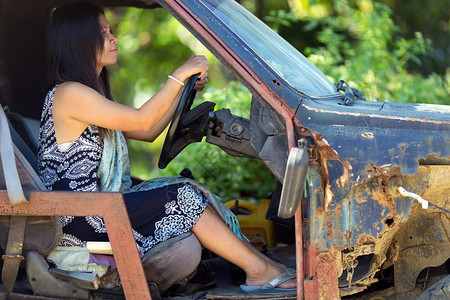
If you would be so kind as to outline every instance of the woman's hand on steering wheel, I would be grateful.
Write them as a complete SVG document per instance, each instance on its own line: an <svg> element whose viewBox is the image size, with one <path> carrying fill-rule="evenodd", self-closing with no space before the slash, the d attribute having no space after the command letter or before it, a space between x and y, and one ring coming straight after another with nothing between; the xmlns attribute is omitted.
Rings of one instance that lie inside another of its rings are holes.
<svg viewBox="0 0 450 300"><path fill-rule="evenodd" d="M195 84L194 89L196 91L202 91L206 85L208 81L207 77L208 73L207 71L203 76L198 78Z"/></svg>
<svg viewBox="0 0 450 300"><path fill-rule="evenodd" d="M176 78L182 81L187 81L185 80L195 74L199 74L198 87L196 83L195 91L198 91L203 89L207 81L207 73L209 64L208 61L204 55L194 55L188 59L185 63L175 70L172 75Z"/></svg>

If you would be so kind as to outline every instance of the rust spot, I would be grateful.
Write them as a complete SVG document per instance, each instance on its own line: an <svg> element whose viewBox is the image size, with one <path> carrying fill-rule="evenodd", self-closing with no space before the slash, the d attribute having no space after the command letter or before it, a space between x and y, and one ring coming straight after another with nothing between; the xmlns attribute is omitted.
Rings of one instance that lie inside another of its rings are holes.
<svg viewBox="0 0 450 300"><path fill-rule="evenodd" d="M375 244L376 239L373 237L366 234L362 234L358 237L357 244L365 245L363 244Z"/></svg>
<svg viewBox="0 0 450 300"><path fill-rule="evenodd" d="M385 179L382 179L380 183L380 189L382 194L386 196L390 201L391 199L389 197L388 186L387 181L386 183Z"/></svg>
<svg viewBox="0 0 450 300"><path fill-rule="evenodd" d="M356 202L357 203L362 203L367 202L366 194L370 193L370 189L366 186L365 185L361 185L355 189L354 192L353 198ZM359 206L355 205L355 209L359 209Z"/></svg>
<svg viewBox="0 0 450 300"><path fill-rule="evenodd" d="M326 236L331 239L332 238L334 237L334 233L333 228L334 226L332 221L327 220L326 223L326 228L327 228L326 232Z"/></svg>
<svg viewBox="0 0 450 300"><path fill-rule="evenodd" d="M400 248L398 243L394 238L389 246L388 251L386 255L387 259L387 264L392 264L396 261L398 260L399 253Z"/></svg>
<svg viewBox="0 0 450 300"><path fill-rule="evenodd" d="M381 175L385 175L389 173L392 165L391 164L387 164L380 166L376 166L372 163L368 163L366 167L366 170L369 175L368 177L371 178L375 176Z"/></svg>
<svg viewBox="0 0 450 300"><path fill-rule="evenodd" d="M350 240L353 234L354 233L350 230L348 230L344 233L346 234L344 235L346 240Z"/></svg>
<svg viewBox="0 0 450 300"><path fill-rule="evenodd" d="M334 195L331 190L330 186L327 182L326 186L325 195L325 207L328 207L329 204L333 205L333 203L332 199Z"/></svg>
<svg viewBox="0 0 450 300"><path fill-rule="evenodd" d="M316 211L316 214L320 216L322 215L324 211L322 207L318 207Z"/></svg>
<svg viewBox="0 0 450 300"><path fill-rule="evenodd" d="M438 155L440 154L430 154L425 158L419 158L418 163L419 161L419 165L449 165L450 163L450 157L444 157L442 158Z"/></svg>
<svg viewBox="0 0 450 300"><path fill-rule="evenodd" d="M366 168L368 173L375 173L376 175L377 171L377 168L373 163L369 163L367 167Z"/></svg>
<svg viewBox="0 0 450 300"><path fill-rule="evenodd" d="M372 195L372 199L378 201L379 203L384 205L388 207L391 212L389 213L395 213L396 209L395 204L392 199L392 198L387 195L386 189L383 189L380 183L379 188L379 189L375 191L373 191ZM381 178L378 179L381 181Z"/></svg>
<svg viewBox="0 0 450 300"><path fill-rule="evenodd" d="M336 186L340 188L344 187L344 185L348 182L349 178L349 170L353 169L352 168L351 164L347 161L344 162L343 174L340 178L336 180Z"/></svg>
<svg viewBox="0 0 450 300"><path fill-rule="evenodd" d="M329 262L333 261L333 260L332 256L328 253L322 253L318 255L317 256L317 261L320 262Z"/></svg>
<svg viewBox="0 0 450 300"><path fill-rule="evenodd" d="M343 174L347 177L343 179L344 181L348 180L348 169L344 171L347 167L344 164L343 160L335 150L329 145L325 139L323 139L321 134L317 132L310 129L306 129L309 131L317 149L319 166L319 174L321 178L322 186L324 192L325 208L331 202L334 195L331 191L329 181L329 174L327 164L327 160L336 160L340 161L343 165Z"/></svg>
<svg viewBox="0 0 450 300"><path fill-rule="evenodd" d="M366 170L368 174L368 179L365 179L371 184L367 184L360 186L363 187L355 191L355 200L360 203L366 201L366 195L371 195L371 199L372 199L385 206L390 210L383 210L381 214L383 216L387 214L390 215L395 215L396 209L395 204L391 196L390 190L389 183L391 177L395 177L397 174L401 174L400 168L396 166L392 168L390 164L380 166L376 166L372 163L370 163L366 166Z"/></svg>

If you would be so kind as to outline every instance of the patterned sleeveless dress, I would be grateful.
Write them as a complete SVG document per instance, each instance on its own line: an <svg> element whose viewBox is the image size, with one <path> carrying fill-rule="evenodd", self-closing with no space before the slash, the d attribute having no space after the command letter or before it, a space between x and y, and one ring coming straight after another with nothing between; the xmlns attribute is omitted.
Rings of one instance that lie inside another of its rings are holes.
<svg viewBox="0 0 450 300"><path fill-rule="evenodd" d="M98 128L94 125L89 125L76 140L67 145L58 145L56 140L52 112L52 106L53 96L57 85L46 95L42 113L39 140L38 161L40 178L49 190L68 190L84 192L89 191L120 191L124 193L124 199L133 229L134 236L142 251L146 252L158 243L166 240L171 237L188 231L193 227L208 204L208 198L196 184L190 184L183 180L165 180L161 179L145 182L136 187L131 186L128 157L125 141L121 132L111 132L113 140L100 139ZM108 241L106 229L101 217L84 217L60 216L63 227L63 236L60 246L86 246L86 241ZM112 156L114 163L109 161L101 163L103 156ZM115 159L118 152L120 157Z"/></svg>

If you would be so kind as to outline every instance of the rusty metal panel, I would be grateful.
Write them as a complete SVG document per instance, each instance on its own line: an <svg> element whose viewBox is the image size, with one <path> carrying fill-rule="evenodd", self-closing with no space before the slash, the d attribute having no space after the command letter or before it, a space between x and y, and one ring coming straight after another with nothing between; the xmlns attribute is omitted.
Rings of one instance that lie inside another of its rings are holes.
<svg viewBox="0 0 450 300"><path fill-rule="evenodd" d="M339 293L338 282L338 276L334 257L329 253L321 253L316 257L317 265L317 271L316 269L317 276L318 292L317 299L337 300L340 299Z"/></svg>
<svg viewBox="0 0 450 300"><path fill-rule="evenodd" d="M327 252L323 252L314 256L312 259L315 261L315 272L312 279L305 279L304 283L305 293L305 300L334 300L340 299L340 293L338 285L338 271L336 265L336 258L332 254Z"/></svg>
<svg viewBox="0 0 450 300"><path fill-rule="evenodd" d="M341 251L348 251L344 256L340 281L343 286L347 283L346 278L356 260L367 263L367 269L358 278L354 278L353 282L361 281L367 287L384 262L387 266L397 259L396 268L403 271L397 271L398 291L404 291L413 285L418 274L425 267L444 263L449 256L448 248L450 244L448 233L448 211L450 207L450 165L420 165L415 175L403 175L400 168L378 168L377 172L368 172L371 176L352 187L344 197L333 195L332 201L339 202L331 208L327 205L325 188L321 179L320 165L313 163L310 167L310 173L308 189L308 198L304 206L307 221L304 234L306 243L310 243L310 247L322 251L336 250ZM416 200L402 196L395 189L400 186L422 196L430 202L430 207L425 211ZM433 234L406 234L409 224L432 228ZM408 246L412 236L423 236L425 240L412 246ZM413 255L417 256L417 263L413 269L409 263ZM438 232L442 232L441 236L446 238L437 238ZM426 220L437 225L432 227ZM414 218L419 213L422 217ZM349 283L348 292L352 289ZM395 238L396 243L392 244Z"/></svg>
<svg viewBox="0 0 450 300"><path fill-rule="evenodd" d="M336 248L341 249L367 243L374 243L385 235L387 231L396 230L410 217L414 210L420 209L419 203L412 199L395 194L389 186L399 180L401 184L417 194L421 194L439 207L448 209L450 205L447 194L449 190L450 166L419 166L417 175L402 175L397 168L385 169L380 173L371 177L356 185L341 200L333 196L333 201L338 202L326 206L325 192L320 179L320 169L317 164L311 164L308 190L308 200L305 206L306 214L311 216L308 220L308 242L320 249ZM429 212L436 208L430 207Z"/></svg>

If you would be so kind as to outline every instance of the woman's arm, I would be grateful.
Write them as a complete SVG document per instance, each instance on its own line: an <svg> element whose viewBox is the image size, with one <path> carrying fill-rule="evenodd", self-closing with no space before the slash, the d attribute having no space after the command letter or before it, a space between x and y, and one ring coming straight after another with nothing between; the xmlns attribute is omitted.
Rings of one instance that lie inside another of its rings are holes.
<svg viewBox="0 0 450 300"><path fill-rule="evenodd" d="M128 131L124 133L127 138L139 140L144 141L152 142L162 133L169 123L173 118L176 109L180 100L183 89L181 89L172 104L169 110L159 122L148 131ZM195 91L199 91L203 90L207 82L208 82L207 77L207 72L204 76L199 78L196 83L194 87Z"/></svg>
<svg viewBox="0 0 450 300"><path fill-rule="evenodd" d="M183 89L180 89L178 94L167 112L158 123L153 126L153 127L146 131L125 131L124 134L128 139L132 139L144 141L153 142L164 130L172 119L182 94Z"/></svg>
<svg viewBox="0 0 450 300"><path fill-rule="evenodd" d="M170 114L165 118L172 106L175 106L174 102L183 85L174 80L168 79L161 89L152 97L138 109L123 105L105 98L94 90L82 84L74 82L67 82L60 85L54 94L52 112L54 120L56 136L59 143L75 140L89 124L94 124L100 127L128 132L133 131L142 131L149 132L159 123L164 119L170 119ZM173 76L182 81L194 74L200 73L200 76L204 76L207 71L208 63L204 56L193 56L173 73Z"/></svg>

